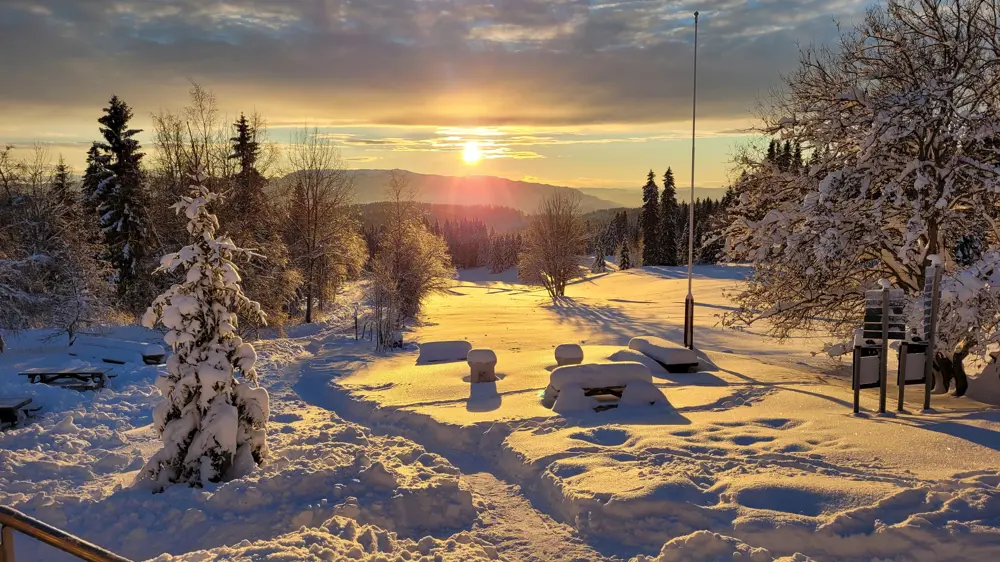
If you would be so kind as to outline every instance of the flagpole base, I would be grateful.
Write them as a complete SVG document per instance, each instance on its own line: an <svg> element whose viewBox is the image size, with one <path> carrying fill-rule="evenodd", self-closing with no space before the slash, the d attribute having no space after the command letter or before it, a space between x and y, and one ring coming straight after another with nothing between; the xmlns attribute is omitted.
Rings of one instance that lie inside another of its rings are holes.
<svg viewBox="0 0 1000 562"><path fill-rule="evenodd" d="M692 294L688 294L685 301L685 312L684 335L684 346L692 350L694 349L693 335L694 333L694 300Z"/></svg>

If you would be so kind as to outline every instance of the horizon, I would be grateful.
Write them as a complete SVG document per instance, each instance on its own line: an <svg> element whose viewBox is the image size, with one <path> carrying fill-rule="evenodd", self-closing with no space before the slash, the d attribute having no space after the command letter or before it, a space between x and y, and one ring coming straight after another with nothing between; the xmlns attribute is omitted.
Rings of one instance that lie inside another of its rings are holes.
<svg viewBox="0 0 1000 562"><path fill-rule="evenodd" d="M798 63L798 41L828 42L838 35L830 17L852 22L870 2L847 0L811 10L785 0L771 3L691 2L652 3L634 0L610 4L576 1L520 0L511 5L489 1L462 3L444 0L385 5L381 2L295 4L274 1L159 4L147 0L78 2L13 0L0 9L0 51L12 72L0 87L0 100L11 116L0 125L0 144L14 144L20 151L37 141L49 147L53 160L61 153L79 175L87 147L98 135L97 120L112 94L118 95L134 109L133 127L145 130L138 138L151 153L152 114L185 108L191 79L217 95L221 120L230 123L242 112L259 112L268 123L269 139L282 146L304 124L336 142L350 168L372 167L454 176L482 175L577 188L641 188L647 170L673 168L680 187L690 179L693 11L700 10L696 185L719 189L728 183L733 151L756 140L747 133L756 99Z"/></svg>

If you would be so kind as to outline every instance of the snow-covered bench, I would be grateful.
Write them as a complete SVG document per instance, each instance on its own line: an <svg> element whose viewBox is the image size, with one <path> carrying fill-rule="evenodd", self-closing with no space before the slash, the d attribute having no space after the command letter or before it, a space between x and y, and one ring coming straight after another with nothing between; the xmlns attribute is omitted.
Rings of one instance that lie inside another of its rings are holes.
<svg viewBox="0 0 1000 562"><path fill-rule="evenodd" d="M637 351L656 361L669 371L673 373L688 372L692 368L698 367L699 363L697 355L691 350L662 338L650 336L641 336L630 339L629 349Z"/></svg>
<svg viewBox="0 0 1000 562"><path fill-rule="evenodd" d="M458 341L451 341L429 342L418 344L419 352L418 363L427 363L444 362L463 361L467 360L468 354L472 349L471 342L460 340Z"/></svg>
<svg viewBox="0 0 1000 562"><path fill-rule="evenodd" d="M93 357L108 363L119 364L133 363L138 364L161 364L165 361L166 352L162 346L154 344L109 338L95 336L79 335L69 349L69 354L75 356Z"/></svg>
<svg viewBox="0 0 1000 562"><path fill-rule="evenodd" d="M493 382L496 381L495 368L497 361L496 353L489 349L473 349L468 352L467 359L470 369L470 377L471 383Z"/></svg>
<svg viewBox="0 0 1000 562"><path fill-rule="evenodd" d="M558 366L581 364L583 362L584 356L581 346L574 344L561 344L555 348L555 356Z"/></svg>
<svg viewBox="0 0 1000 562"><path fill-rule="evenodd" d="M600 405L594 397L600 395L610 395L619 398L618 405L629 405L665 403L665 397L652 383L652 378L649 368L639 362L603 362L558 367L552 371L549 384L543 395L543 405L561 413L598 408Z"/></svg>

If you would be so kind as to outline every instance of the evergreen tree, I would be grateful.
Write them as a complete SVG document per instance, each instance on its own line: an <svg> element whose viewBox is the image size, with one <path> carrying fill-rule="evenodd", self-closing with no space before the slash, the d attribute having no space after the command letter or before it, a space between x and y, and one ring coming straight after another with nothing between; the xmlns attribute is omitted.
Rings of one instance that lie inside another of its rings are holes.
<svg viewBox="0 0 1000 562"><path fill-rule="evenodd" d="M134 138L141 130L127 128L133 115L131 107L114 95L104 110L105 115L98 119L104 142L97 145L99 150L110 158L107 168L109 175L98 183L94 196L104 238L105 252L108 260L115 269L119 296L131 295L138 298L144 290L140 286L146 275L145 267L151 241L151 235L147 218L146 199L143 189L140 165L143 153L139 152L139 142Z"/></svg>
<svg viewBox="0 0 1000 562"><path fill-rule="evenodd" d="M233 125L236 134L231 139L231 152L227 158L238 162L239 168L232 180L233 192L224 211L224 222L230 226L230 232L253 234L248 239L236 241L242 244L258 244L268 237L268 233L275 230L270 223L275 213L269 212L265 190L266 181L256 167L260 152L260 146L256 139L256 131L243 113Z"/></svg>
<svg viewBox="0 0 1000 562"><path fill-rule="evenodd" d="M791 171L798 173L803 167L803 162L801 144L799 141L796 141L794 145L794 151L791 158Z"/></svg>
<svg viewBox="0 0 1000 562"><path fill-rule="evenodd" d="M619 270L625 270L630 269L632 266L629 251L629 244L626 240L622 245L620 250L619 263Z"/></svg>
<svg viewBox="0 0 1000 562"><path fill-rule="evenodd" d="M64 210L64 212L71 213L75 212L79 200L72 188L71 169L60 154L59 160L52 177L51 192L56 201Z"/></svg>
<svg viewBox="0 0 1000 562"><path fill-rule="evenodd" d="M676 186L672 170L669 166L664 176L664 188L662 193L659 217L660 223L659 229L661 258L660 265L673 266L678 265L677 228L677 216L678 208L676 198Z"/></svg>
<svg viewBox="0 0 1000 562"><path fill-rule="evenodd" d="M158 271L184 270L183 280L155 299L143 317L143 325L151 329L158 324L167 330L164 340L175 350L167 365L167 371L156 383L166 398L154 409L154 423L163 441L163 448L151 457L139 475L139 480L148 481L159 491L171 483L184 483L196 487L247 474L267 456L266 429L269 409L267 392L256 384L256 352L251 344L243 342L237 333L239 314L257 316L262 324L264 320L259 304L248 299L242 290L236 259L252 257L252 253L235 245L230 238L217 235L218 219L207 208L222 197L202 186L207 178L200 169L193 175L194 183L190 193L173 206L174 210L187 216L191 243L177 252L164 256ZM240 382L233 376L238 371L246 382Z"/></svg>
<svg viewBox="0 0 1000 562"><path fill-rule="evenodd" d="M595 274L606 273L607 271L607 265L603 248L603 244L599 241L595 245L595 259L590 271Z"/></svg>
<svg viewBox="0 0 1000 562"><path fill-rule="evenodd" d="M109 167L111 158L100 149L100 143L94 142L88 150L86 159L87 165L81 186L82 202L84 209L97 220L97 209L99 202L96 196L98 188L111 174Z"/></svg>
<svg viewBox="0 0 1000 562"><path fill-rule="evenodd" d="M654 172L650 170L647 178L647 182L643 188L643 205L640 217L640 226L644 243L642 255L642 265L659 265L661 251L659 243L659 195Z"/></svg>
<svg viewBox="0 0 1000 562"><path fill-rule="evenodd" d="M777 161L777 155L776 142L772 139L769 143L766 157L766 161L775 165Z"/></svg>

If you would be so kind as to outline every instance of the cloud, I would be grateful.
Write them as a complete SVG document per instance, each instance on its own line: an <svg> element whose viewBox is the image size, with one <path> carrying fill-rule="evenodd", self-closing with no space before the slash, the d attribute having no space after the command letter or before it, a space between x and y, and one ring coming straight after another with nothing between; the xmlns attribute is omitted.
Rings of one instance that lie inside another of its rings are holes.
<svg viewBox="0 0 1000 562"><path fill-rule="evenodd" d="M181 0L167 4L156 0L4 0L0 5L0 63L6 74L0 85L0 108L26 122L93 120L112 92L126 98L140 115L182 103L190 76L216 91L231 111L257 108L275 123L346 124L455 127L552 126L610 123L665 123L687 119L691 92L691 11L701 9L699 64L699 117L745 120L757 94L766 90L797 61L796 38L827 40L835 34L832 16L853 17L867 3L861 0L774 0L766 3L737 0L670 1L634 0L387 0L299 2L280 0Z"/></svg>

